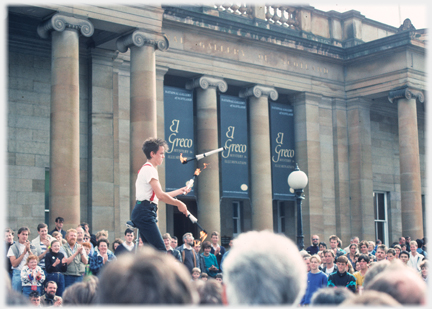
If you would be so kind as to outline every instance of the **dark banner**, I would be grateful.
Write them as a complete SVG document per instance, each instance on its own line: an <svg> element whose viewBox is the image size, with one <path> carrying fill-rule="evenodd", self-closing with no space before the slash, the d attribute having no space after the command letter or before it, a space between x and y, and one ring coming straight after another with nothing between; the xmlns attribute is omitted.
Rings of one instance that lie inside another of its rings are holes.
<svg viewBox="0 0 432 309"><path fill-rule="evenodd" d="M195 156L194 147L193 95L193 91L166 86L164 88L164 106L165 140L167 141L169 148L165 153L166 180L165 189L167 191L175 190L186 185L186 182L192 177L195 170L195 160L183 165L180 160L180 154L186 158L191 158ZM193 187L191 191L187 196L196 196Z"/></svg>
<svg viewBox="0 0 432 309"><path fill-rule="evenodd" d="M273 102L270 102L270 119L271 151L273 199L278 200L294 200L294 194L290 193L287 181L288 176L295 168L295 147L294 124L294 117L292 107L287 105Z"/></svg>
<svg viewBox="0 0 432 309"><path fill-rule="evenodd" d="M221 196L225 198L235 198L244 199L249 198L248 149L248 137L246 100L241 98L225 95L220 95L219 99L220 115L220 133L221 145L228 148L221 153Z"/></svg>

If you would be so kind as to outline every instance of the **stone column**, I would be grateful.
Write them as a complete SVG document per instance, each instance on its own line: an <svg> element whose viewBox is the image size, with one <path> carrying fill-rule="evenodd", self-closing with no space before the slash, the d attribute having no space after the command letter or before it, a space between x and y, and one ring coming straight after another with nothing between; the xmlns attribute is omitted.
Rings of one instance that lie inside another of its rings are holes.
<svg viewBox="0 0 432 309"><path fill-rule="evenodd" d="M156 79L157 101L157 136L161 138L165 137L164 136L164 77L168 70L168 68L166 67L157 66L156 71ZM173 206L169 206L169 209L167 209L166 205L163 201L159 201L158 206L158 223L161 234L168 232L167 227L168 219L167 214L169 214L172 223L173 211ZM165 160L162 165L158 167L159 179L162 188L165 188L166 179L165 174ZM171 231L172 236L174 231Z"/></svg>
<svg viewBox="0 0 432 309"><path fill-rule="evenodd" d="M50 138L50 226L54 226L55 217L62 216L65 220L64 229L75 227L80 223L80 159L79 152L80 148L79 141L79 30L83 36L92 36L94 30L93 26L89 21L59 14L55 15L38 26L37 31L42 38L47 38L51 37L52 43L51 68L51 115Z"/></svg>
<svg viewBox="0 0 432 309"><path fill-rule="evenodd" d="M157 137L157 114L155 50L166 51L169 46L168 39L164 36L152 33L149 33L144 30L137 30L130 34L123 36L117 40L117 49L121 52L126 52L130 47L130 189L131 211L135 204L135 183L138 171L145 162L146 158L142 150L143 142L148 138L153 137Z"/></svg>
<svg viewBox="0 0 432 309"><path fill-rule="evenodd" d="M292 102L294 109L295 139L296 143L296 160L301 170L305 172L308 176L309 181L305 189L305 199L302 204L303 212L303 223L305 239L308 239L311 233L317 234L323 239L329 236L326 231L336 231L335 211L334 202L331 204L324 205L323 201L322 182L322 165L320 125L320 103L322 99L321 95L309 93L302 93L292 97Z"/></svg>
<svg viewBox="0 0 432 309"><path fill-rule="evenodd" d="M197 104L196 119L196 135L197 154L202 153L219 148L218 139L219 141L217 109L217 89L222 92L227 91L227 84L223 79L209 76L202 76L186 84L186 89L191 89L196 88L196 100ZM205 171L197 179L197 197L198 219L203 227L210 233L214 231L221 232L220 215L219 154L215 154L199 161L198 166L202 168L202 162L209 163Z"/></svg>
<svg viewBox="0 0 432 309"><path fill-rule="evenodd" d="M253 230L263 230L268 229L273 230L273 209L272 186L271 163L270 138L269 107L268 96L274 101L278 99L278 93L274 88L258 85L241 91L239 97L249 97L249 128L250 137L251 179L251 191L252 225Z"/></svg>
<svg viewBox="0 0 432 309"><path fill-rule="evenodd" d="M360 98L355 98L347 101L347 116L348 138L350 189L350 201L351 235L357 235L362 239L375 239L375 234L373 192L372 148L370 118L370 111L371 101ZM350 214L346 213L345 217Z"/></svg>
<svg viewBox="0 0 432 309"><path fill-rule="evenodd" d="M401 201L402 231L403 235L408 235L413 239L423 238L423 229L421 191L421 182L418 135L416 100L417 98L422 104L424 101L424 96L422 92L409 88L404 88L388 92L390 103L397 99L398 108L399 146Z"/></svg>

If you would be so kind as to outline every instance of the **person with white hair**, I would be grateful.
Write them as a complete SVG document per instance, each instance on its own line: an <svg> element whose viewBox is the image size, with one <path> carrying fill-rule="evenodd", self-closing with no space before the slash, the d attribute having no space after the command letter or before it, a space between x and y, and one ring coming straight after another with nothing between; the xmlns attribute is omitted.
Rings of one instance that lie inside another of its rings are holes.
<svg viewBox="0 0 432 309"><path fill-rule="evenodd" d="M229 305L298 305L306 289L307 277L306 266L295 243L285 236L268 231L251 231L240 235L234 240L233 247L224 262L223 274L224 278L223 293L223 303Z"/></svg>

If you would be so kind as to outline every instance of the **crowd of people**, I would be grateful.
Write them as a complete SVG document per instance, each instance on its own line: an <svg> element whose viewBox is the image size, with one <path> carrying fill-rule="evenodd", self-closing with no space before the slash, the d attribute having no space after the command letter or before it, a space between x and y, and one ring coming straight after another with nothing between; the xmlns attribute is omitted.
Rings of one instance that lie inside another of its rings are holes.
<svg viewBox="0 0 432 309"><path fill-rule="evenodd" d="M220 236L216 231L209 235L209 240L203 242L194 238L192 233L185 233L180 241L166 232L162 237L165 247L165 252L140 241L137 248L134 229L126 228L123 239L116 239L110 247L107 231L103 230L91 234L87 223L83 222L75 228L63 230L64 218L58 217L55 221L55 228L49 232L46 224L42 223L37 226L37 236L33 238L28 227L19 228L15 239L15 233L9 227L5 230L7 285L7 305L59 306L95 304L180 304L247 305L285 305L308 306L331 305L424 305L426 301L426 289L428 282L428 268L426 239L412 241L407 237L402 237L388 248L378 240L374 242L352 237L349 245L345 249L337 235L329 236L329 248L316 234L312 236L310 246L301 251L287 236L267 231L254 231L243 233L230 241L227 249L219 244Z"/></svg>

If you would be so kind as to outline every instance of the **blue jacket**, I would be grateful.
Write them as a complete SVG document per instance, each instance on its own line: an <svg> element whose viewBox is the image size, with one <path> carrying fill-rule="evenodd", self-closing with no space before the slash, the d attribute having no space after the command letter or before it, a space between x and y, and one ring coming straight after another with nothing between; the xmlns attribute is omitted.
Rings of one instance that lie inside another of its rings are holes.
<svg viewBox="0 0 432 309"><path fill-rule="evenodd" d="M89 263L90 271L91 271L93 275L97 275L98 273L104 265L103 262L103 258L98 251L96 251L92 254L94 255L89 255ZM113 253L109 252L106 254L108 255L108 259L107 263L111 261L116 259L116 257Z"/></svg>

